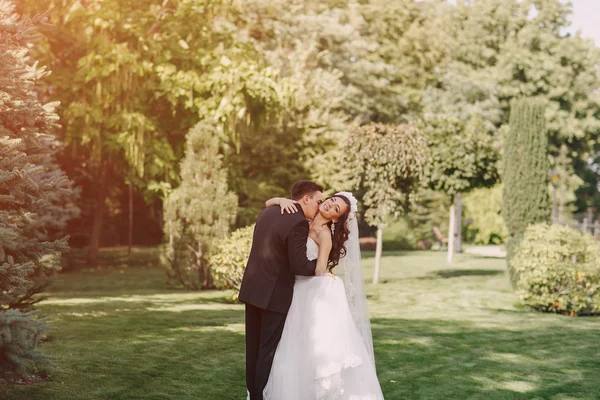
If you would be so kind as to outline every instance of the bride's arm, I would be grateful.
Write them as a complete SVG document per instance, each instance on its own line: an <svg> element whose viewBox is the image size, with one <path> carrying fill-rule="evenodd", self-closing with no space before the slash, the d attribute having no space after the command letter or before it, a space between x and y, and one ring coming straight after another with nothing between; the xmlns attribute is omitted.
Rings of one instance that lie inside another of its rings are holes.
<svg viewBox="0 0 600 400"><path fill-rule="evenodd" d="M294 213L298 211L296 204L296 202L292 200L284 198L272 198L268 200L267 200L265 204L267 208L268 207L275 205L277 205L281 207L281 213L283 214L284 211L288 213Z"/></svg>
<svg viewBox="0 0 600 400"><path fill-rule="evenodd" d="M316 276L323 275L327 275L334 276L327 271L327 267L330 253L332 246L332 236L330 231L326 227L318 233L319 245L319 251L317 261L317 266L315 272Z"/></svg>

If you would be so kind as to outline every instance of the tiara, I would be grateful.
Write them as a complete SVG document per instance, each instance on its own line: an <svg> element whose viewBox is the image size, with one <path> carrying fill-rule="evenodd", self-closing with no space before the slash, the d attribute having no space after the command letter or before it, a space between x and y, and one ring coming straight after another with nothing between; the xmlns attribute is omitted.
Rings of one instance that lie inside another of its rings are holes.
<svg viewBox="0 0 600 400"><path fill-rule="evenodd" d="M348 219L352 219L356 216L355 215L358 210L358 203L356 199L351 192L347 192L341 191L343 192L338 192L334 194L337 195L342 196L349 200L350 204L350 210L349 214Z"/></svg>

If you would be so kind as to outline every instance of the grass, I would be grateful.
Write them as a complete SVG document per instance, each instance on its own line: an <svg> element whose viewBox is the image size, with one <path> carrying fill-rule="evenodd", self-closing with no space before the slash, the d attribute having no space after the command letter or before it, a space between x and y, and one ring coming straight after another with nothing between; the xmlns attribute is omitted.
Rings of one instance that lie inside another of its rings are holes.
<svg viewBox="0 0 600 400"><path fill-rule="evenodd" d="M452 266L447 266L442 252L387 252L382 263L382 284L368 286L368 291L378 373L386 399L595 399L600 385L600 318L575 318L541 314L516 307L518 299L512 291L504 272L504 260L460 255ZM166 288L164 272L158 267L152 249L137 249L129 263L118 250L104 250L100 268L60 275L46 301L40 304L41 311L51 317L55 332L43 348L46 353L54 355L60 368L50 371L54 380L27 386L0 386L0 398L13 400L120 399L245 399L243 307L231 301L231 292L188 292ZM364 256L365 274L371 275L374 255L367 252Z"/></svg>

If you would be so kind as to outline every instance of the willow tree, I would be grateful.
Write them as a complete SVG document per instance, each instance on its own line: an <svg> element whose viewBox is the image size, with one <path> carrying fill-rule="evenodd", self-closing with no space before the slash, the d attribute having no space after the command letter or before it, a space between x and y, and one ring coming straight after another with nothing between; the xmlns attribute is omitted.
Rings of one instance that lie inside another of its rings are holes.
<svg viewBox="0 0 600 400"><path fill-rule="evenodd" d="M368 224L377 227L377 241L375 267L373 283L379 283L380 263L382 252L382 236L386 221L408 211L412 205L425 177L425 170L429 162L429 151L426 137L415 127L407 124L396 125L370 124L351 131L344 149L344 166L347 170L353 188L364 192L363 200L366 211L364 215Z"/></svg>

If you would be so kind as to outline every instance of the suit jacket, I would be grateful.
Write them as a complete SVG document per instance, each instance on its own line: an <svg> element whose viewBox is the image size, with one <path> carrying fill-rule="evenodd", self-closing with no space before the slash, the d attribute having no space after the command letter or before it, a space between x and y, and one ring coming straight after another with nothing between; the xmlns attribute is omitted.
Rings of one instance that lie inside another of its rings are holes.
<svg viewBox="0 0 600 400"><path fill-rule="evenodd" d="M309 224L301 210L293 214L281 213L280 207L272 206L264 209L258 218L254 232L251 251L243 278L239 295L240 301L267 310L280 313L287 313L291 303L296 275L312 276L315 272L317 260L309 261L306 254L306 246L309 230Z"/></svg>

